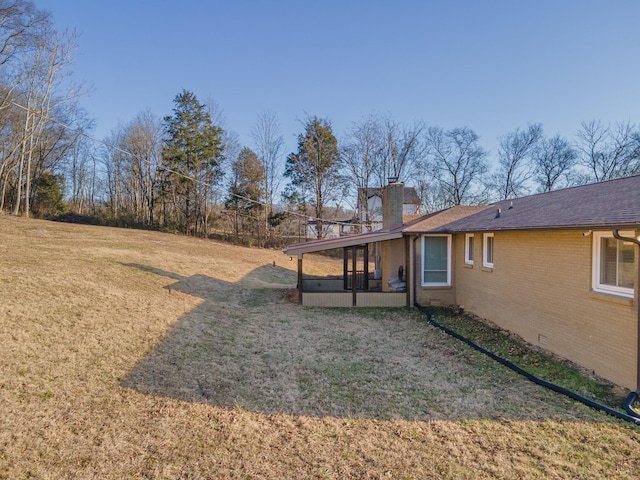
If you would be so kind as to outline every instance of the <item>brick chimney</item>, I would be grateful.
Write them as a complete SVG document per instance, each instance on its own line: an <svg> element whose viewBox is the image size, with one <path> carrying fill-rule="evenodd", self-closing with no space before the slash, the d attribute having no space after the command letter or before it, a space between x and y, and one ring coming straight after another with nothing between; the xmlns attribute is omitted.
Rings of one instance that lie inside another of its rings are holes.
<svg viewBox="0 0 640 480"><path fill-rule="evenodd" d="M392 229L401 226L403 222L404 185L402 182L398 182L397 176L396 178L389 178L389 183L383 190L382 195L383 217L383 229Z"/></svg>

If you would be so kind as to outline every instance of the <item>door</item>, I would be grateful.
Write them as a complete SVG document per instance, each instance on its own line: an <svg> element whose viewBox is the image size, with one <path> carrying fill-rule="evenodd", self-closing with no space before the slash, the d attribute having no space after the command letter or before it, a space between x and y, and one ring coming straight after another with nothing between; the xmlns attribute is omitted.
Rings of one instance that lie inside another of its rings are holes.
<svg viewBox="0 0 640 480"><path fill-rule="evenodd" d="M368 290L369 265L368 252L368 244L344 248L344 290L352 290L354 283L356 290L363 291Z"/></svg>

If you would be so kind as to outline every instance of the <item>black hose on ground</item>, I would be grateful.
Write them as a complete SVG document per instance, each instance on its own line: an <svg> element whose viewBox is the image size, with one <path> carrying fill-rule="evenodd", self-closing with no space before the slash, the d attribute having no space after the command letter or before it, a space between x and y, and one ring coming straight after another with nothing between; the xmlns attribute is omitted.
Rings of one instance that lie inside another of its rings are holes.
<svg viewBox="0 0 640 480"><path fill-rule="evenodd" d="M639 392L635 391L634 392L630 392L630 393L627 397L623 405L624 408L626 412L630 415L634 417L640 418L640 415L632 406L637 399L638 397L638 393Z"/></svg>
<svg viewBox="0 0 640 480"><path fill-rule="evenodd" d="M631 405L638 396L637 392L633 392L627 398L625 402L625 409L629 414L624 413L607 406L594 401L575 392L544 380L524 370L520 367L509 361L489 351L445 326L433 320L431 313L424 307L416 303L415 307L425 314L428 322L432 325L453 337L461 341L480 353L482 353L526 378L534 383L578 401L596 410L601 411L615 417L635 424L640 426L640 418L637 413L632 412Z"/></svg>

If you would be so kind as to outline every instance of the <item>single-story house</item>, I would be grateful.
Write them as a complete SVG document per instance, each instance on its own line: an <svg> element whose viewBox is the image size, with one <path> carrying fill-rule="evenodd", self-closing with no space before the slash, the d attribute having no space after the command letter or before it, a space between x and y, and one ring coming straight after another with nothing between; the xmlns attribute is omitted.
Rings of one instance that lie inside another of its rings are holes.
<svg viewBox="0 0 640 480"><path fill-rule="evenodd" d="M574 362L617 384L633 390L640 390L640 309L638 305L640 274L640 175L498 202L490 206L474 207L459 206L426 215L402 225L402 184L388 184L382 230L338 239L291 245L283 251L298 258L299 300L304 305L333 306L367 306L456 305L520 336L525 340ZM324 290L316 278L312 291L304 291L303 254L341 247L344 252L344 282ZM373 278L366 261L357 264L373 243L381 254L378 282L362 281L364 277Z"/></svg>

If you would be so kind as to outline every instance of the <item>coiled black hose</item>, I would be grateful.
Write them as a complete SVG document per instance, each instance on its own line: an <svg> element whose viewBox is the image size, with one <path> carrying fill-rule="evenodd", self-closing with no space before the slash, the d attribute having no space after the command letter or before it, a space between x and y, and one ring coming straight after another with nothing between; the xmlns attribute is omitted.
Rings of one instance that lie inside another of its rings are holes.
<svg viewBox="0 0 640 480"><path fill-rule="evenodd" d="M480 353L482 353L526 378L536 384L569 397L582 403L596 410L601 411L615 417L632 423L636 425L640 425L640 417L633 410L631 406L638 396L638 392L632 392L627 398L624 403L624 408L629 414L624 413L607 406L594 401L568 389L544 380L524 370L520 367L509 361L489 351L465 337L437 322L433 319L431 313L424 307L416 303L415 307L425 314L428 322L432 325L453 337L461 341Z"/></svg>

